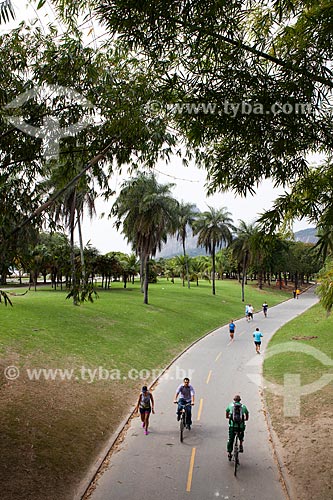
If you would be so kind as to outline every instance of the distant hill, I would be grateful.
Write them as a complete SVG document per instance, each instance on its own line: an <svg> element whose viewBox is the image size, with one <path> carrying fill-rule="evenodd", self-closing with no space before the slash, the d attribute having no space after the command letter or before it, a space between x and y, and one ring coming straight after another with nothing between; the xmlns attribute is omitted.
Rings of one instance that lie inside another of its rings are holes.
<svg viewBox="0 0 333 500"><path fill-rule="evenodd" d="M166 244L162 248L161 252L157 254L156 258L170 258L178 255L182 255L183 251L181 241L177 241L176 237L169 237ZM197 242L198 236L188 236L185 243L186 245L186 252L190 257L194 257L200 255L207 255L203 247L197 247ZM305 243L316 243L318 239L315 235L316 235L316 228L309 228L307 229L301 230L294 233L294 237L296 241L301 241ZM188 234L191 235L191 231L189 228Z"/></svg>
<svg viewBox="0 0 333 500"><path fill-rule="evenodd" d="M316 228L309 228L307 229L301 230L294 233L294 237L296 241L300 241L306 243L315 243L319 240L316 236L316 232L317 232Z"/></svg>
<svg viewBox="0 0 333 500"><path fill-rule="evenodd" d="M177 241L176 237L169 237L166 244L162 248L161 252L156 255L156 258L169 258L183 254L183 250L181 241ZM205 249L201 247L197 247L198 236L187 236L185 243L186 248L186 252L190 257L194 257L200 255L206 255ZM191 235L191 231L189 228L188 234Z"/></svg>

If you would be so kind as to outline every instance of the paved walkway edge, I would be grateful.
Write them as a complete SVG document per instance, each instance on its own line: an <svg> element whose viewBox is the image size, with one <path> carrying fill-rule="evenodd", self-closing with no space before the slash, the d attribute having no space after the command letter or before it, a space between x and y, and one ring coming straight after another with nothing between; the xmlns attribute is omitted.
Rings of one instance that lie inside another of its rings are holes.
<svg viewBox="0 0 333 500"><path fill-rule="evenodd" d="M113 433L105 447L98 453L97 457L88 470L84 478L76 490L72 500L84 500L89 498L91 488L93 489L94 482L98 479L99 473L103 471L103 466L109 457L115 450L116 445L121 442L123 433L134 415L134 409L122 422L114 433ZM280 445L278 438L272 426L266 403L262 393L261 397L271 443L273 455L277 464L281 482L288 500L295 500L296 497L293 494L293 489L290 483L290 479L285 470L285 467L278 452ZM158 382L161 376L171 367L173 363L193 346L212 333L228 325L222 325L210 331L209 331L194 341L175 357L170 362L161 372L157 378L150 384L149 388L153 388ZM306 291L313 287L311 286L304 290ZM287 298L280 303L290 300Z"/></svg>
<svg viewBox="0 0 333 500"><path fill-rule="evenodd" d="M274 458L277 465L280 477L281 482L286 495L287 500L297 500L297 495L291 477L282 459L283 452L281 443L273 427L266 400L263 390L261 393L262 404L268 430L270 441L272 447L273 453ZM305 292L314 287L310 286L305 289ZM263 370L263 363L261 368ZM305 311L302 313L303 315Z"/></svg>
<svg viewBox="0 0 333 500"><path fill-rule="evenodd" d="M134 409L122 422L114 433L113 433L105 447L98 453L97 457L87 472L85 477L81 482L74 495L73 500L83 500L89 498L89 491L98 477L99 473L102 472L104 463L113 452L117 444L121 442L122 435L134 415ZM214 330L209 331L194 341L175 357L170 362L161 372L157 378L148 386L151 390L158 382L161 376L171 367L173 363L193 346L212 333L227 325L222 325Z"/></svg>
<svg viewBox="0 0 333 500"><path fill-rule="evenodd" d="M263 393L261 398L267 426L268 429L269 439L272 449L274 458L277 465L281 483L283 487L287 500L296 500L297 496L295 494L294 488L292 483L291 478L285 465L282 459L282 447L279 438L274 430L265 397Z"/></svg>

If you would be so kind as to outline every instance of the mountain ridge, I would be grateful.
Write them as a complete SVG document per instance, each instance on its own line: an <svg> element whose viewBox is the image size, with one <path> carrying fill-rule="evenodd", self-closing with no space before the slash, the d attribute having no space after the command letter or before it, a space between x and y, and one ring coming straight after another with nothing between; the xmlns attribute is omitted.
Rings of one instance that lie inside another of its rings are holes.
<svg viewBox="0 0 333 500"><path fill-rule="evenodd" d="M173 236L169 238L163 246L161 250L156 257L159 258L171 258L183 254L182 244L180 240ZM194 235L186 237L185 246L186 252L188 256L193 257L200 255L207 255L207 253L203 247L197 247L198 236L192 236ZM316 236L316 228L311 227L305 229L294 232L294 237L295 241L300 241L304 243L315 243L319 240Z"/></svg>

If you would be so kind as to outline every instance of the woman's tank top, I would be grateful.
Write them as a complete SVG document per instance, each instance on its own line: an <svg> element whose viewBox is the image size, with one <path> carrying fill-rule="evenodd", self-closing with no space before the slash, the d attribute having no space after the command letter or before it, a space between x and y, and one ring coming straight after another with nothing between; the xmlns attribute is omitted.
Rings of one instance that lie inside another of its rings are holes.
<svg viewBox="0 0 333 500"><path fill-rule="evenodd" d="M150 409L151 405L150 404L150 394L148 391L145 396L145 394L141 394L141 396L140 407L146 409Z"/></svg>

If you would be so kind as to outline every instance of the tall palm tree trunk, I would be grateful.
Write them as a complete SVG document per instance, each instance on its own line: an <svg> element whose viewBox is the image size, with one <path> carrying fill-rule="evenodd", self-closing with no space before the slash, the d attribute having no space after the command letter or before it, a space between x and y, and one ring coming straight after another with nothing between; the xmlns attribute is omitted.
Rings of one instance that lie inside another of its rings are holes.
<svg viewBox="0 0 333 500"><path fill-rule="evenodd" d="M258 288L261 290L263 287L263 272L261 267L258 274Z"/></svg>
<svg viewBox="0 0 333 500"><path fill-rule="evenodd" d="M80 219L80 214L78 210L77 215L77 220L79 237L80 249L81 266L82 272L82 280L83 288L86 284L86 269L85 264L84 253L82 235L82 231Z"/></svg>
<svg viewBox="0 0 333 500"><path fill-rule="evenodd" d="M141 254L140 257L140 285L141 293L144 293L144 286L145 268L145 258L144 254Z"/></svg>
<svg viewBox="0 0 333 500"><path fill-rule="evenodd" d="M188 288L190 288L189 268L188 263L188 259L186 257L185 240L185 238L184 237L182 244L183 242L183 253L185 261L186 269L186 277L188 285Z"/></svg>
<svg viewBox="0 0 333 500"><path fill-rule="evenodd" d="M148 255L146 255L145 263L145 267L144 286L144 304L148 304L148 292L149 274L149 260Z"/></svg>
<svg viewBox="0 0 333 500"><path fill-rule="evenodd" d="M248 255L249 253L247 249L244 253L243 262L242 282L242 302L244 302L245 298L245 287L247 275L247 271Z"/></svg>
<svg viewBox="0 0 333 500"><path fill-rule="evenodd" d="M74 240L74 228L71 224L70 232L70 236L71 256L71 281L72 281L71 285L72 289L75 289L76 285L76 272L75 261ZM73 299L73 304L77 306L77 298L75 293L74 292Z"/></svg>
<svg viewBox="0 0 333 500"><path fill-rule="evenodd" d="M74 290L73 299L73 305L77 305L78 303L77 296L75 292L76 284L76 275L75 260L74 239L74 226L75 226L74 222L75 208L76 197L76 193L75 191L73 198L70 217L70 235L71 257L71 263L72 281L71 285L73 290Z"/></svg>
<svg viewBox="0 0 333 500"><path fill-rule="evenodd" d="M216 294L215 283L215 244L213 244L212 251L212 286L212 292L214 296Z"/></svg>

